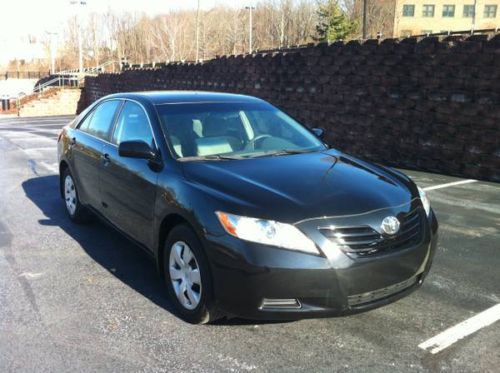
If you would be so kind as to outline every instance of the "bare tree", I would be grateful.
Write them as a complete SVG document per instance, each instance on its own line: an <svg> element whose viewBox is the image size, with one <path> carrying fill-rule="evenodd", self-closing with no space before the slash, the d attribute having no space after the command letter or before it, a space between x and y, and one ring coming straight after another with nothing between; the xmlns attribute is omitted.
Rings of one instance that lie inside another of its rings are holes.
<svg viewBox="0 0 500 373"><path fill-rule="evenodd" d="M379 34L385 37L392 37L394 22L395 0L367 0L367 31L369 38L375 38ZM344 0L344 3L349 5L347 9L350 9L352 19L356 19L361 23L363 8L363 0Z"/></svg>
<svg viewBox="0 0 500 373"><path fill-rule="evenodd" d="M87 37L84 44L91 53L93 60L95 66L99 66L100 62L100 53L103 48L102 39L101 35L103 31L102 28L102 16L96 13L90 13L88 20L87 31L84 35L88 36Z"/></svg>
<svg viewBox="0 0 500 373"><path fill-rule="evenodd" d="M132 63L145 63L155 61L169 61L194 60L196 56L195 34L196 30L196 10L177 10L153 17L140 13L108 11L102 14L89 14L86 23L81 25L84 38L84 66L96 66L110 60L118 61L126 58ZM308 43L313 40L317 18L317 0L260 0L255 6L253 28L253 42L256 49L284 48L292 45ZM248 12L242 7L232 7L219 5L211 9L202 11L200 15L200 58L209 59L218 55L244 53L248 50L249 35L248 30ZM68 19L64 36L64 44L58 59L58 65L62 68L76 68L78 61L77 19L73 17ZM356 0L343 0L344 8L351 7L354 17Z"/></svg>

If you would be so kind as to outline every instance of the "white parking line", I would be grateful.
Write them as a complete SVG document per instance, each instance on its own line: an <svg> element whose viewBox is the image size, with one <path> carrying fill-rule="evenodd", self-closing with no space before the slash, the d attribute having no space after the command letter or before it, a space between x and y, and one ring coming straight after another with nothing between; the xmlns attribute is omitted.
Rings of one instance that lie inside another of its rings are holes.
<svg viewBox="0 0 500 373"><path fill-rule="evenodd" d="M60 118L45 120L21 120L17 119L13 120L4 120L0 119L0 128L3 126L9 126L24 127L29 126L40 127L54 125L66 125L74 118L70 117L68 118Z"/></svg>
<svg viewBox="0 0 500 373"><path fill-rule="evenodd" d="M426 192L427 191L438 189L445 188L453 186L467 184L476 182L479 180L469 179L467 180L465 180L443 184L432 186L427 187L423 188Z"/></svg>
<svg viewBox="0 0 500 373"><path fill-rule="evenodd" d="M500 319L500 303L450 328L426 341L418 345L418 347L431 353L435 354L450 346L459 340L483 328L492 324Z"/></svg>

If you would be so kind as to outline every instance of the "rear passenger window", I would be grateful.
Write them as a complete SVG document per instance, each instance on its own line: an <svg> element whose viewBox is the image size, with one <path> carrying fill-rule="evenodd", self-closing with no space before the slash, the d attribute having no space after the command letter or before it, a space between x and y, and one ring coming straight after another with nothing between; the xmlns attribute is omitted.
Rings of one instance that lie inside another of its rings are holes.
<svg viewBox="0 0 500 373"><path fill-rule="evenodd" d="M145 142L152 147L154 147L153 135L151 129L147 115L141 106L128 100L124 105L117 122L115 130L112 137L112 142L119 145L122 141L141 141Z"/></svg>
<svg viewBox="0 0 500 373"><path fill-rule="evenodd" d="M105 140L109 139L110 131L112 126L116 111L122 102L118 100L110 100L112 101L107 101L101 104L87 117L79 128L81 130L88 133Z"/></svg>
<svg viewBox="0 0 500 373"><path fill-rule="evenodd" d="M91 114L88 114L78 127L81 131L87 132L93 113L89 113Z"/></svg>

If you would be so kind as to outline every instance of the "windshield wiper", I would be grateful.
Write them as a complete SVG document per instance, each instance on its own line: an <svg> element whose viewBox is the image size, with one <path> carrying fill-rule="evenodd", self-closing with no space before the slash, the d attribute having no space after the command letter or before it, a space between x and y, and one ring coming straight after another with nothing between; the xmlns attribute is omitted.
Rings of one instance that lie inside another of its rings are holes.
<svg viewBox="0 0 500 373"><path fill-rule="evenodd" d="M314 152L317 150L315 149L283 149L272 152L267 153L264 155L271 156L280 156L285 155L302 154Z"/></svg>
<svg viewBox="0 0 500 373"><path fill-rule="evenodd" d="M314 152L319 150L317 149L282 149L280 150L273 151L256 154L232 155L216 154L212 155L183 157L178 159L180 161L191 161L214 160L240 160L244 159L265 157L274 156L279 156L288 155L309 153Z"/></svg>
<svg viewBox="0 0 500 373"><path fill-rule="evenodd" d="M244 158L240 156L220 155L206 155L204 156L192 156L180 158L177 160L182 161L188 161L207 160L240 160Z"/></svg>
<svg viewBox="0 0 500 373"><path fill-rule="evenodd" d="M203 158L213 160L211 159L220 160L238 160L243 158L241 156L233 155L234 156L228 155L208 155L201 158Z"/></svg>

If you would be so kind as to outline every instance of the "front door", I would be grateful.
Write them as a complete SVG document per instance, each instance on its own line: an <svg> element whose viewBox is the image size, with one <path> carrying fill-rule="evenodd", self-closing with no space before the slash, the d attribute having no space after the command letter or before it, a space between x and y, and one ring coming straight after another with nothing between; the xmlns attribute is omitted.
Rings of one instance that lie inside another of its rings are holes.
<svg viewBox="0 0 500 373"><path fill-rule="evenodd" d="M153 236L153 223L158 171L148 160L123 157L119 156L118 151L119 144L124 141L144 141L154 148L156 147L148 116L140 105L131 101L125 101L111 138L111 144L106 144L103 151L105 157L100 180L100 188L104 215L118 227L133 238L151 248Z"/></svg>

